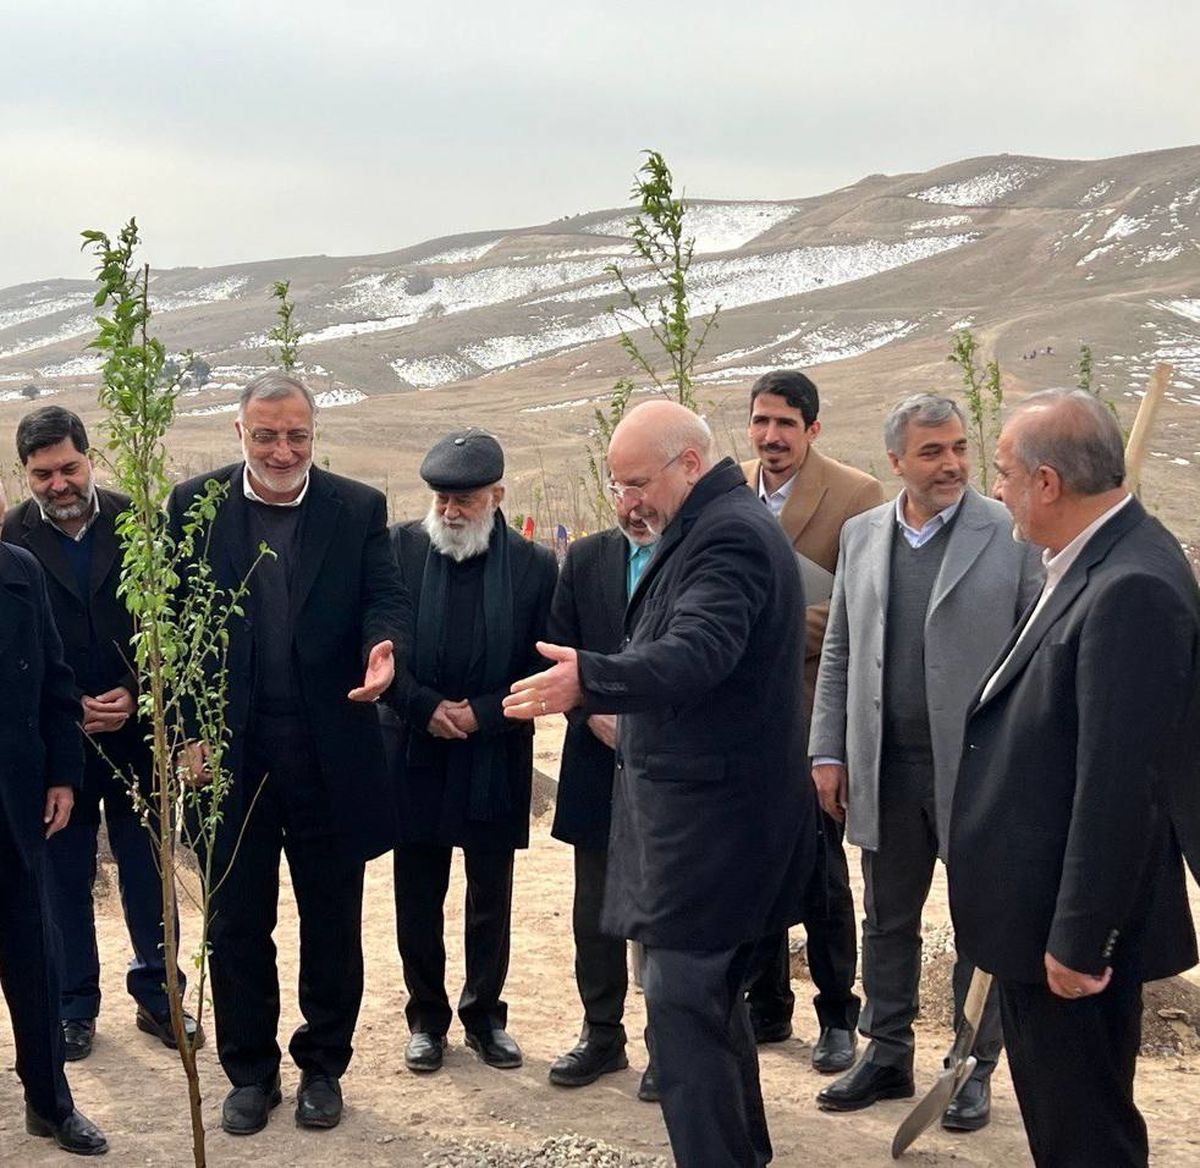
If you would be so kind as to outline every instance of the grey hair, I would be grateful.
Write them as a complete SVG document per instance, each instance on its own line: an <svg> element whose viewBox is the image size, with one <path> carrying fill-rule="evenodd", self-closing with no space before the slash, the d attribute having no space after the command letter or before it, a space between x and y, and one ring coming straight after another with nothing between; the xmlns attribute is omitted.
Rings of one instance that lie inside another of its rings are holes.
<svg viewBox="0 0 1200 1168"><path fill-rule="evenodd" d="M938 427L956 416L965 429L966 422L962 410L953 400L944 396L926 392L910 395L893 405L884 420L884 434L886 451L898 456L903 455L906 448L908 427L912 423L927 427Z"/></svg>
<svg viewBox="0 0 1200 1168"><path fill-rule="evenodd" d="M315 417L317 406L313 392L297 377L282 370L270 370L255 377L242 388L238 404L238 417L243 420L246 407L251 400L277 400L296 394L302 396L308 404L311 414Z"/></svg>
<svg viewBox="0 0 1200 1168"><path fill-rule="evenodd" d="M1012 417L1025 419L1012 432L1012 449L1015 460L1030 474L1040 466L1050 467L1057 472L1066 491L1083 496L1097 495L1121 486L1125 477L1124 442L1118 422L1109 408L1094 395L1084 389L1054 388L1031 394L1014 411Z"/></svg>
<svg viewBox="0 0 1200 1168"><path fill-rule="evenodd" d="M694 449L700 456L706 467L711 464L714 445L713 435L707 422L699 415L689 411L664 423L655 436L664 460L676 458L686 449Z"/></svg>

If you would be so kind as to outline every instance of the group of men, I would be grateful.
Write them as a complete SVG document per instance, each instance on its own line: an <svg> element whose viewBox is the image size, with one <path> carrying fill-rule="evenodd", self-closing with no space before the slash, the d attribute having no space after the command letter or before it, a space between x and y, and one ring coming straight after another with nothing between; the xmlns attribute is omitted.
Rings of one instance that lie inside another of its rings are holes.
<svg viewBox="0 0 1200 1168"><path fill-rule="evenodd" d="M226 484L204 551L222 588L249 579L249 600L228 625L229 798L216 840L211 962L217 1054L230 1083L221 1125L238 1136L260 1132L281 1100L280 992L274 944L281 853L287 856L300 921L297 1123L335 1127L363 989L361 920L364 862L393 851L397 938L408 993L406 1067L422 1075L440 1069L453 1013L445 984L444 906L454 848L466 862L465 975L456 1010L470 1048L497 1069L522 1065L505 1004L515 850L528 845L534 717L568 715L553 835L573 846L575 971L584 1020L578 1043L550 1065L551 1083L576 1088L626 1066L626 938L639 943L650 1058L637 1093L661 1104L675 1158L682 1165L759 1165L772 1159L754 1047L792 1035L788 927L802 922L817 997L813 1068L838 1077L816 1097L823 1110L849 1111L912 1094L922 910L938 857L947 863L958 950L953 991L959 1014L976 964L998 978L977 1036L975 1072L942 1118L951 1131L984 1127L1002 1028L1022 1112L1038 1165L1146 1164L1148 1140L1132 1096L1142 982L1196 962L1180 849L1200 868L1200 597L1179 546L1125 491L1120 429L1089 395L1055 391L1031 396L1010 418L997 450L998 502L971 489L964 418L952 400L919 393L888 412L884 447L903 489L888 503L876 479L819 453L818 390L802 372L774 371L752 386L748 426L754 461L718 460L707 424L682 406L654 400L627 413L606 451L616 526L573 543L559 573L552 552L515 534L504 518L504 451L480 428L453 431L430 449L419 471L432 496L424 519L389 528L382 494L313 465L314 400L301 380L268 372L244 388L236 422L243 460L175 488L167 509L175 533L209 478ZM163 986L160 888L149 841L112 766L149 781L113 520L127 500L95 485L83 423L52 406L23 418L16 439L32 497L4 517L0 633L14 697L0 716L6 751L0 766L0 968L14 1023L29 1129L79 1153L104 1151L105 1137L74 1108L62 1063L91 1053L100 996L92 896L102 801L134 954L128 977L137 1027L173 1045ZM857 927L842 833L863 855L862 1009L855 993Z"/></svg>

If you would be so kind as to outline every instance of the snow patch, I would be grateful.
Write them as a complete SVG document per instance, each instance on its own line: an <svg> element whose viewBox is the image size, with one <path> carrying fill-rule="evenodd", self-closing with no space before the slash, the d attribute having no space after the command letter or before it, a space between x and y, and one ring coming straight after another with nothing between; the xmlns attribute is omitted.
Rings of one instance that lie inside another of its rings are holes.
<svg viewBox="0 0 1200 1168"><path fill-rule="evenodd" d="M325 409L356 404L367 399L367 395L361 391L350 389L334 389L316 393L314 396L316 405L320 409Z"/></svg>
<svg viewBox="0 0 1200 1168"><path fill-rule="evenodd" d="M686 203L684 222L685 237L694 237L694 254L716 253L738 249L776 225L794 216L797 210L795 206L772 203ZM628 238L630 234L629 221L636 212L632 208L628 214L582 227L588 233Z"/></svg>
<svg viewBox="0 0 1200 1168"><path fill-rule="evenodd" d="M1041 173L1040 169L1018 166L995 170L958 182L933 186L910 194L909 197L928 202L957 206L988 206L994 204Z"/></svg>
<svg viewBox="0 0 1200 1168"><path fill-rule="evenodd" d="M1103 180L1091 186L1079 200L1081 206L1088 206L1100 201L1113 186L1113 180Z"/></svg>
<svg viewBox="0 0 1200 1168"><path fill-rule="evenodd" d="M483 243L448 249L420 259L415 262L425 265L444 265L470 263L480 259L500 241L498 237L487 240Z"/></svg>
<svg viewBox="0 0 1200 1168"><path fill-rule="evenodd" d="M1104 243L1110 240L1126 238L1144 229L1150 225L1150 219L1121 214L1117 219L1112 222L1099 242Z"/></svg>
<svg viewBox="0 0 1200 1168"><path fill-rule="evenodd" d="M37 293L27 293L24 298L30 302L21 306L0 310L0 330L8 329L32 320L79 308L92 303L92 294L80 293L40 300L32 299Z"/></svg>
<svg viewBox="0 0 1200 1168"><path fill-rule="evenodd" d="M920 230L964 226L970 225L973 221L969 215L952 215L938 218L922 220L909 224L906 229L910 233Z"/></svg>
<svg viewBox="0 0 1200 1168"><path fill-rule="evenodd" d="M473 374L473 369L463 361L449 356L431 356L416 358L403 358L395 360L390 363L392 369L400 379L418 389L425 390L437 388L463 379Z"/></svg>

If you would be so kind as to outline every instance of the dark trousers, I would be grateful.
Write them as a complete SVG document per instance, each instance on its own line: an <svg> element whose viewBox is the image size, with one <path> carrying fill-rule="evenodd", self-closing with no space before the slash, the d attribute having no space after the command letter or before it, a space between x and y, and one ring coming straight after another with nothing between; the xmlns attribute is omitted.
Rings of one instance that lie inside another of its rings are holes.
<svg viewBox="0 0 1200 1168"><path fill-rule="evenodd" d="M823 846L822 859L815 867L805 905L806 955L812 979L818 991L813 1000L820 1028L853 1030L858 1022L861 1001L853 992L857 958L855 911L843 841L843 827L824 813L821 817ZM791 986L788 935L785 931L765 939L756 957L747 994L753 1022L764 1027L791 1022L795 1001Z"/></svg>
<svg viewBox="0 0 1200 1168"><path fill-rule="evenodd" d="M299 916L300 948L299 1005L305 1021L292 1036L289 1052L299 1067L339 1078L348 1066L363 987L361 918L364 864L349 853L330 825L329 807L313 743L302 722L262 718L247 745L245 777L247 800L267 776L247 821L236 857L213 900L211 977L219 1059L234 1087L269 1083L278 1071L282 1055L277 1040L280 992L273 933L277 922L280 853L286 854Z"/></svg>
<svg viewBox="0 0 1200 1168"><path fill-rule="evenodd" d="M998 984L1008 1062L1034 1161L1039 1168L1145 1168L1148 1162L1147 1128L1135 1104L1133 1092L1136 1060L1141 1038L1142 986L1135 978L1118 967L1104 992L1074 1001L1058 998L1046 986L1002 980Z"/></svg>
<svg viewBox="0 0 1200 1168"><path fill-rule="evenodd" d="M584 1023L581 1037L602 1045L624 1045L627 1036L622 1022L628 983L625 940L601 932L600 917L604 895L607 863L607 848L589 849L576 847L574 851L574 874L573 929L575 948L575 976L584 1011Z"/></svg>
<svg viewBox="0 0 1200 1168"><path fill-rule="evenodd" d="M16 1071L24 1087L26 1102L41 1118L58 1124L73 1112L72 1096L64 1074L64 1047L59 1015L58 939L46 890L43 858L39 856L31 870L23 867L0 826L0 978L13 1031L16 1054Z"/></svg>
<svg viewBox="0 0 1200 1168"><path fill-rule="evenodd" d="M95 1020L100 1008L100 966L95 927L93 893L97 870L97 843L101 802L113 857L116 861L122 906L134 952L126 976L126 988L137 1003L159 1018L168 1012L163 951L161 884L150 834L142 825L123 783L112 775L107 764L90 752L85 781L68 825L48 841L49 894L63 942L61 1019L66 1020ZM180 970L181 989L186 987L186 978Z"/></svg>
<svg viewBox="0 0 1200 1168"><path fill-rule="evenodd" d="M772 1154L759 1080L758 1057L743 989L752 957L752 946L719 951L683 951L646 945L643 978L651 1052L658 1079L661 1105L675 1161L682 1168L750 1168L770 1162Z"/></svg>
<svg viewBox="0 0 1200 1168"><path fill-rule="evenodd" d="M453 848L436 845L400 844L394 850L394 876L398 945L409 999L405 1011L410 1030L445 1036L453 1017L445 986L444 904L448 886ZM514 848L463 847L466 876L465 933L465 983L459 999L458 1016L467 1032L480 1033L506 1028L508 1007L501 998L509 964L512 887Z"/></svg>
<svg viewBox="0 0 1200 1168"><path fill-rule="evenodd" d="M880 848L862 853L864 883L863 982L866 999L859 1030L871 1041L866 1055L873 1063L912 1069L915 1043L913 1023L918 1011L922 945L921 918L938 856L938 844L932 763L889 763L880 780ZM1002 1044L997 992L994 986L986 1002L974 1049L978 1060L975 1077L986 1077L994 1069ZM973 966L958 954L953 970L954 1024L960 1021Z"/></svg>

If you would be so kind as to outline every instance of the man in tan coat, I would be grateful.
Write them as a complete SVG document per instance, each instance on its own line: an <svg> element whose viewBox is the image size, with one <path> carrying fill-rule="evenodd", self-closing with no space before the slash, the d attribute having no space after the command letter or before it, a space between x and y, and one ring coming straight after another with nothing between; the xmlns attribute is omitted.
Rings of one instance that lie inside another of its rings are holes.
<svg viewBox="0 0 1200 1168"><path fill-rule="evenodd" d="M810 715L843 522L883 502L883 488L874 477L821 454L813 444L820 432L818 389L803 372L778 369L758 378L751 390L748 435L758 457L741 465L749 485L775 514L796 551L809 603L806 611L805 714ZM824 1073L839 1073L853 1063L860 1001L853 991L857 956L855 915L840 824L822 814L824 863L818 862L804 919L809 967L818 990L814 1003L821 1031L812 1051L813 1068ZM791 1036L794 996L791 990L787 933L765 939L747 993L757 1042L781 1042Z"/></svg>

